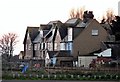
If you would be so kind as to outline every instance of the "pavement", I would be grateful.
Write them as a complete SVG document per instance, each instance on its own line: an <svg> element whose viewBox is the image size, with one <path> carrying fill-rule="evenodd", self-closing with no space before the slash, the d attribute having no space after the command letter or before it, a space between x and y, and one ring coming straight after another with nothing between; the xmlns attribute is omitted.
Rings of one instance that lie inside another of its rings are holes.
<svg viewBox="0 0 120 82"><path fill-rule="evenodd" d="M70 81L66 80L68 81L62 80L5 80L1 82L120 82L120 81Z"/></svg>

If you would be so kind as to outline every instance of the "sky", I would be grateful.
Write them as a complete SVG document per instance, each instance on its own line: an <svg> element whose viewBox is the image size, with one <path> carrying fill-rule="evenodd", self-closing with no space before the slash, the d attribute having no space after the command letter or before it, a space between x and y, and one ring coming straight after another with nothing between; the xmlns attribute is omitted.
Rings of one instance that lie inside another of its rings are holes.
<svg viewBox="0 0 120 82"><path fill-rule="evenodd" d="M101 19L104 14L105 14L106 10L111 9L114 11L115 15L118 15L118 3L120 0L0 0L0 39L2 35L7 33L10 32L16 33L18 35L18 39L17 40L19 41L17 45L16 44L14 53L15 55L19 54L20 51L23 50L23 42L25 34L25 33L27 26L40 26L40 24L47 24L49 21L58 20L62 21L63 23L69 19L69 14L70 10L74 8L76 9L81 7L85 7L85 10L93 11L94 17L95 18L99 20Z"/></svg>

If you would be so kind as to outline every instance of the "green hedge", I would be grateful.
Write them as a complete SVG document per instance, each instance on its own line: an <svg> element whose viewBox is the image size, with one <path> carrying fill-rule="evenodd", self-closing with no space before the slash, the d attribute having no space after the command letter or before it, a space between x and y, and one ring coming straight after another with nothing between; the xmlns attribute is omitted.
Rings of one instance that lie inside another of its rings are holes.
<svg viewBox="0 0 120 82"><path fill-rule="evenodd" d="M18 74L15 74L11 75L6 75L2 76L2 79L9 80L15 79L20 80L120 80L120 75L70 75L72 74L62 75L59 74L55 75L32 75Z"/></svg>

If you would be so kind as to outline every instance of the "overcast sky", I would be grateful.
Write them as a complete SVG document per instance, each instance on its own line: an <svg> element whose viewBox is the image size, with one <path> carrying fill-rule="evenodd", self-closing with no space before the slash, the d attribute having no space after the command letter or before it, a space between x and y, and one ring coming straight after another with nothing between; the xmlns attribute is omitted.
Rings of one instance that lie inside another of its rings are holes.
<svg viewBox="0 0 120 82"><path fill-rule="evenodd" d="M55 20L62 20L60 21L65 22L69 17L69 13L72 8L77 8L82 7L84 6L86 10L90 10L93 11L94 14L96 19L100 19L105 13L108 8L109 8L113 9L115 14L117 15L118 11L118 1L120 0L0 0L0 37L4 34L9 32L13 32L18 34L19 38L18 37L19 42L16 46L16 48L14 54L19 54L19 51L23 50L23 41L25 33L27 26L39 26L41 24L46 24L50 21Z"/></svg>

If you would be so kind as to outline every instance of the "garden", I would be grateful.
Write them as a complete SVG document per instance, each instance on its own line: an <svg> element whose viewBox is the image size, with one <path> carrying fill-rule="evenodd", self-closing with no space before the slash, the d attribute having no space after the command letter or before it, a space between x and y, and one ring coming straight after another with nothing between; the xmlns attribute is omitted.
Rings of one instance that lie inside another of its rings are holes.
<svg viewBox="0 0 120 82"><path fill-rule="evenodd" d="M62 72L51 73L45 70L46 69L32 70L34 69L30 70L30 69L28 70L24 73L23 74L20 70L16 70L12 71L14 70L10 71L12 70L7 71L3 71L2 78L4 80L16 80L14 79L19 80L94 80L92 81L96 80L100 80L98 81L102 80L106 81L113 80L120 80L120 74L118 73L105 73L100 71L96 72L86 72L88 73L77 71L78 72L74 71L76 72L70 72L68 71L64 72L60 73Z"/></svg>

